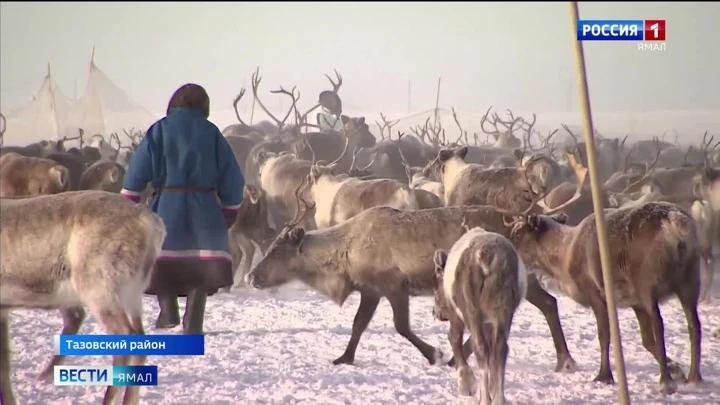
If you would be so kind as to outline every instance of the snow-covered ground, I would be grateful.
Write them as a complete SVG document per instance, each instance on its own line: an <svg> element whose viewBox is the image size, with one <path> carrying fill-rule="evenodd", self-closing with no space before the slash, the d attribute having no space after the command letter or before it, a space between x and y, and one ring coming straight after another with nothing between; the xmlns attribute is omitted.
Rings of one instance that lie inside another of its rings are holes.
<svg viewBox="0 0 720 405"><path fill-rule="evenodd" d="M384 301L359 345L354 366L334 366L330 363L343 352L350 335L352 321L359 299L353 295L342 309L320 296L297 286L288 286L273 295L251 290L239 290L211 297L208 302L206 321L206 355L202 357L150 357L148 363L159 365L159 386L143 388L143 403L152 405L175 404L303 404L312 405L335 404L379 405L384 404L470 404L470 399L458 396L453 370L445 366L430 366L412 345L394 331L390 306ZM527 302L521 304L513 324L505 395L511 404L617 404L615 387L591 382L598 369L599 355L595 322L591 311L580 307L566 297L560 297L559 302L562 321L570 348L581 370L573 374L555 374L555 352L546 323L539 311ZM720 402L720 339L711 336L720 326L720 302L716 300L701 307L700 314L703 327L702 370L705 381L699 385L680 385L676 394L667 398L658 393L658 368L652 357L642 346L636 321L631 310L620 310L620 320L631 398L634 404L655 404L676 403L706 405ZM34 377L51 354L52 336L61 330L61 319L57 311L17 311L12 315L14 384L21 405L71 405L100 403L104 389L97 387L54 387L52 383L35 381ZM689 361L689 347L685 317L677 302L673 300L663 306L668 355L683 365L686 372ZM414 331L428 342L450 352L446 337L447 325L434 320L431 314L432 299L428 297L411 300L411 320ZM158 333L153 327L158 310L154 297L145 297L145 317L148 333ZM70 358L69 364L110 364L110 358L97 357ZM101 334L99 324L90 316L82 333Z"/></svg>

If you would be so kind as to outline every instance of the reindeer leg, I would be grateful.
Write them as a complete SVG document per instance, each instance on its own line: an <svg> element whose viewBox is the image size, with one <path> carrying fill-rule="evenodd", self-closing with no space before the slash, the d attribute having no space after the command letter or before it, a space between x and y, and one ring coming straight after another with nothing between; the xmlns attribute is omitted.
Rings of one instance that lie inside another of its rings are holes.
<svg viewBox="0 0 720 405"><path fill-rule="evenodd" d="M610 366L609 354L610 338L610 330L607 305L600 297L594 296L590 298L591 302L591 307L595 316L597 325L598 336L601 352L601 360L600 369L594 381L598 382L602 382L610 384L614 383L614 380Z"/></svg>
<svg viewBox="0 0 720 405"><path fill-rule="evenodd" d="M556 350L557 359L556 372L573 372L577 370L577 366L568 349L561 322L556 299L542 288L535 275L528 275L528 287L526 297L527 301L539 309L544 316L549 327Z"/></svg>
<svg viewBox="0 0 720 405"><path fill-rule="evenodd" d="M409 296L407 292L401 291L387 296L392 308L394 325L397 332L411 342L423 355L427 359L432 366L441 361L443 354L441 350L430 345L423 341L412 332L409 319Z"/></svg>
<svg viewBox="0 0 720 405"><path fill-rule="evenodd" d="M130 386L126 388L123 400L122 405L136 405L139 403L140 395L140 386ZM142 319L142 315L131 315L129 321L130 322L129 326L132 330L132 334L145 335L145 332ZM128 365L144 365L146 362L147 356L143 355L137 355L129 357Z"/></svg>
<svg viewBox="0 0 720 405"><path fill-rule="evenodd" d="M659 309L657 299L651 298L645 305L645 311L647 311L651 321L652 329L655 339L655 344L658 356L658 360L660 371L660 378L661 392L665 394L671 394L675 392L677 388L677 385L670 375L668 367L665 345L664 328L663 320Z"/></svg>
<svg viewBox="0 0 720 405"><path fill-rule="evenodd" d="M118 309L108 309L90 308L91 312L100 322L105 327L107 334L120 334L122 335L131 334L132 328L126 314L120 310L118 304ZM121 388L117 386L108 386L103 397L102 405L112 405L114 400ZM131 361L132 356L113 356L113 365L128 365Z"/></svg>
<svg viewBox="0 0 720 405"><path fill-rule="evenodd" d="M468 396L472 396L477 390L477 384L475 376L467 362L466 358L463 354L463 334L465 326L454 311L449 311L448 314L450 322L450 327L448 333L448 339L452 349L454 356L453 358L457 358L456 365L458 389L461 395Z"/></svg>
<svg viewBox="0 0 720 405"><path fill-rule="evenodd" d="M63 320L63 328L60 334L67 335L74 335L78 333L86 317L86 313L83 307L75 307L71 308L65 308L60 310ZM37 377L36 380L48 380L53 377L54 367L63 363L66 357L65 355L54 355L45 367Z"/></svg>
<svg viewBox="0 0 720 405"><path fill-rule="evenodd" d="M245 275L249 273L251 269L255 254L256 249L254 243L248 239L244 235L239 238L238 244L242 250L243 260L241 266L238 266L242 269L240 277L235 279L238 280L233 286L237 288L245 285Z"/></svg>
<svg viewBox="0 0 720 405"><path fill-rule="evenodd" d="M489 393L492 404L504 404L505 400L504 396L505 378L506 363L509 352L508 340L509 330L503 330L502 326L498 325L498 327L493 327L494 342L491 342L490 351L488 354L489 358Z"/></svg>
<svg viewBox="0 0 720 405"><path fill-rule="evenodd" d="M485 320L482 315L475 314L467 318L468 326L470 333L470 338L475 356L477 365L479 369L479 376L478 389L480 397L479 405L490 405L489 375L490 369L489 365L491 346L492 342L487 339L493 335L491 325L485 324Z"/></svg>
<svg viewBox="0 0 720 405"><path fill-rule="evenodd" d="M700 370L701 346L701 325L697 311L697 305L698 295L697 290L692 286L680 286L677 295L685 314L688 326L688 331L691 347L691 361L690 370L687 381L692 382L698 382L702 381ZM668 368L671 361L668 357Z"/></svg>
<svg viewBox="0 0 720 405"><path fill-rule="evenodd" d="M644 308L636 306L637 307L633 307L639 326L643 345L650 354L659 362L659 356L657 348L657 344L654 336L650 317ZM669 358L667 359L668 369L674 379L682 380L686 380L685 375L679 364L678 364Z"/></svg>
<svg viewBox="0 0 720 405"><path fill-rule="evenodd" d="M0 404L7 405L17 405L17 401L12 386L11 377L11 338L9 328L9 311L5 310L0 310Z"/></svg>
<svg viewBox="0 0 720 405"><path fill-rule="evenodd" d="M351 338L343 355L333 361L333 365L344 364L353 364L356 350L362 334L366 329L376 310L380 300L379 296L373 293L362 291L360 303L356 314L353 323Z"/></svg>

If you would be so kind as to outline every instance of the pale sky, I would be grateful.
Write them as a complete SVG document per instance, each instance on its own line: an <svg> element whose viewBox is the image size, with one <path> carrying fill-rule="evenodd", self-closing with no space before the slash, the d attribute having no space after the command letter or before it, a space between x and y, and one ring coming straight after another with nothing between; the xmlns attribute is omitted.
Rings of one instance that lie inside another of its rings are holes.
<svg viewBox="0 0 720 405"><path fill-rule="evenodd" d="M163 112L172 92L187 81L201 84L209 91L212 107L227 109L241 85L249 85L251 73L259 64L263 78L261 89L271 105L274 98L266 93L282 84L288 88L297 85L306 104L316 100L318 92L329 87L324 75L336 69L345 77L341 92L346 110L405 111L408 105L408 82L411 82L411 110L418 111L434 108L437 77L442 77L440 106L483 110L491 104L538 111L566 111L569 95L576 96L573 45L575 38L567 3L318 3L73 3L1 3L0 8L0 82L3 110L23 103L39 87L49 61L55 79L63 91L72 97L76 81L78 96L84 93L91 47L96 46L95 63L119 86L150 111ZM667 50L663 52L638 52L636 42L585 43L593 107L605 111L695 109L720 108L720 44L720 3L582 3L579 12L584 19L667 19Z"/></svg>

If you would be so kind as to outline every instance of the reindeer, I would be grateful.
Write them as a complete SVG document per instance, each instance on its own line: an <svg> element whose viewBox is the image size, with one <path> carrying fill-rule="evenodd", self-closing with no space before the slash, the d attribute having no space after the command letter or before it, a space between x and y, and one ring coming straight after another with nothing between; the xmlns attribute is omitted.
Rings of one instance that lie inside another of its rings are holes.
<svg viewBox="0 0 720 405"><path fill-rule="evenodd" d="M619 307L632 307L639 322L644 346L656 359L660 368L660 382L663 393L673 393L677 388L671 374L684 380L681 368L666 356L663 324L658 304L672 295L677 295L686 314L691 347L690 381L700 381L700 321L697 314L697 304L700 287L699 248L695 222L684 210L671 203L647 203L637 207L605 210L609 236L609 248L615 280L614 290ZM601 350L601 365L595 381L611 383L613 378L610 368L609 355L610 336L597 237L595 216L588 216L576 226L566 225L566 214L540 215L494 207L501 214L515 217L507 226L512 228L511 238L525 263L531 268L540 270L556 279L565 293L581 305L591 308L595 314Z"/></svg>
<svg viewBox="0 0 720 405"><path fill-rule="evenodd" d="M308 193L316 205L315 216L315 223L318 228L325 228L344 221L371 207L384 205L400 209L419 209L419 205L411 189L403 183L390 179L364 180L337 173L335 163L333 162L325 167L318 164L312 165L308 179L309 188Z"/></svg>
<svg viewBox="0 0 720 405"><path fill-rule="evenodd" d="M53 194L67 191L70 187L69 174L68 169L49 159L23 156L13 152L4 154L0 158L0 196L7 197L30 196L44 194Z"/></svg>
<svg viewBox="0 0 720 405"><path fill-rule="evenodd" d="M115 162L99 161L87 168L82 175L79 184L79 189L84 190L102 190L110 192L119 193L122 188L122 184L126 170L119 164Z"/></svg>
<svg viewBox="0 0 720 405"><path fill-rule="evenodd" d="M279 154L267 153L260 153L259 158L263 162L260 168L260 186L266 196L272 224L276 227L290 220L296 213L296 200L293 191L305 182L313 163L309 161L298 159L294 154L288 153ZM305 226L314 227L313 218L308 218L309 222L304 223Z"/></svg>
<svg viewBox="0 0 720 405"><path fill-rule="evenodd" d="M458 388L462 395L474 395L476 380L463 354L463 332L466 325L470 331L470 338L480 372L480 392L482 404L504 404L504 385L505 367L509 349L507 343L514 314L527 292L527 276L525 266L511 243L501 235L477 227L467 231L453 246L447 255L442 249L437 249L434 256L435 270L435 282L434 287L435 305L432 312L439 321L451 321L448 337L456 362Z"/></svg>
<svg viewBox="0 0 720 405"><path fill-rule="evenodd" d="M233 251L233 276L236 281L233 287L241 287L245 276L251 269L256 247L264 254L277 233L268 223L269 216L266 198L262 191L251 185L245 185L243 192L243 201L233 224L229 230L229 234ZM240 277L236 276L242 259L244 259ZM229 292L231 287L226 287L224 291Z"/></svg>
<svg viewBox="0 0 720 405"><path fill-rule="evenodd" d="M559 173L548 163L549 159L543 156L534 157L525 166L516 168L486 169L479 165L466 163L464 159L468 152L468 148L465 146L456 148L445 148L440 150L436 158L426 166L424 174L432 179L440 180L444 186L445 205L463 205L472 198L473 204L491 204L497 196L501 196L503 205L517 205L518 201L524 204L523 193L532 195L545 192L555 186L559 181Z"/></svg>
<svg viewBox="0 0 720 405"><path fill-rule="evenodd" d="M398 142L398 152L400 159L405 171L410 188L414 190L423 190L431 193L444 200L444 185L440 182L431 180L426 176L424 175L424 171L422 167L412 167L405 157ZM398 141L399 141L403 138L404 134L399 132L398 135Z"/></svg>
<svg viewBox="0 0 720 405"><path fill-rule="evenodd" d="M497 113L493 113L489 121L488 116L492 108L490 106L481 119L481 130L495 139L493 146L500 148L518 148L522 146L522 141L513 134L513 129L515 126L524 122L523 117L515 117L511 111L507 110L511 121L507 121L500 119ZM537 117L534 114L532 123L529 123L529 127L533 126ZM493 129L487 129L485 125L487 123L493 126ZM505 129L503 130L498 129L497 125L502 125Z"/></svg>
<svg viewBox="0 0 720 405"><path fill-rule="evenodd" d="M53 195L2 201L0 220L2 225L0 266L0 399L4 405L17 405L11 382L9 311L23 308L44 309L86 306L101 323L108 334L145 334L142 319L142 296L149 283L151 272L166 235L163 221L145 206L132 204L119 195L100 191L77 191ZM113 356L113 365L143 365L147 356ZM122 404L139 404L139 387L127 387ZM106 389L103 404L111 405L120 388L111 386ZM63 358L55 356L50 365L59 365Z"/></svg>
<svg viewBox="0 0 720 405"><path fill-rule="evenodd" d="M352 364L361 335L367 327L382 297L390 300L396 330L413 344L431 364L437 363L442 356L440 351L419 339L410 329L408 310L410 296L431 295L434 282L433 256L436 249L449 250L465 231L462 222L464 217L468 226L481 226L485 229L509 237L509 230L495 210L488 206L446 207L424 210L404 211L384 206L370 208L347 220L331 227L309 231L295 226L315 208L299 196L299 204L305 206L272 243L265 256L246 277L247 284L259 289L272 288L298 279L331 299L340 306L354 290L360 293L360 303L353 324L352 335L344 354L335 360L333 364ZM567 347L557 312L556 300L542 289L535 278L528 278L527 300L540 309L548 322L557 352L557 371L572 371L576 367ZM452 366L456 363L451 360L448 364Z"/></svg>

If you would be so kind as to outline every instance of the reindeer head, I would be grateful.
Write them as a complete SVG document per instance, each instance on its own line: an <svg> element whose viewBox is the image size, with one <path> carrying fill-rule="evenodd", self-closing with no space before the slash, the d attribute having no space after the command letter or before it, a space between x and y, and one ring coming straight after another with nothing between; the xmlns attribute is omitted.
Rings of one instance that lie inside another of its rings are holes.
<svg viewBox="0 0 720 405"><path fill-rule="evenodd" d="M536 194L540 194L548 192L560 183L561 179L560 169L556 162L547 157L540 155L536 155L525 162L521 169L524 170L526 179L532 191Z"/></svg>
<svg viewBox="0 0 720 405"><path fill-rule="evenodd" d="M444 289L444 271L447 260L447 255L443 250L439 249L435 251L433 259L434 263L434 282L433 286L434 296L434 306L432 312L434 317L440 321L448 321L449 317L448 313L449 311Z"/></svg>
<svg viewBox="0 0 720 405"><path fill-rule="evenodd" d="M265 253L276 235L276 231L268 224L269 214L267 200L263 190L248 183L244 188L243 193L243 201L235 222L230 232L239 231L244 233L252 240L259 244L262 252Z"/></svg>
<svg viewBox="0 0 720 405"><path fill-rule="evenodd" d="M295 190L295 195L298 202L298 207L296 216L282 231L270 245L263 259L247 274L246 279L247 284L259 289L264 289L278 286L303 276L308 265L303 252L303 245L305 238L305 230L301 227L296 227L306 216L311 214L314 208L314 203L310 204L300 197L303 183Z"/></svg>
<svg viewBox="0 0 720 405"><path fill-rule="evenodd" d="M531 214L524 216L516 217L512 224L511 238L526 265L530 267L542 268L541 263L547 263L546 256L557 252L549 252L543 243L546 238L551 238L558 237L555 230L567 226L568 216L562 212L550 215L536 214Z"/></svg>
<svg viewBox="0 0 720 405"><path fill-rule="evenodd" d="M440 150L435 158L424 168L423 173L424 176L435 181L442 181L443 175L445 170L445 166L450 162L454 160L458 160L463 162L470 149L466 146L460 146L462 147L448 148L444 148Z"/></svg>
<svg viewBox="0 0 720 405"><path fill-rule="evenodd" d="M343 115L342 118L345 131L348 137L355 137L357 140L357 147L364 148L370 148L376 144L376 137L370 132L369 127L366 123L365 117L360 117L356 118Z"/></svg>
<svg viewBox="0 0 720 405"><path fill-rule="evenodd" d="M705 200L709 201L712 206L715 210L720 210L720 169L717 168L705 167L701 175L700 186L701 188L700 193Z"/></svg>

